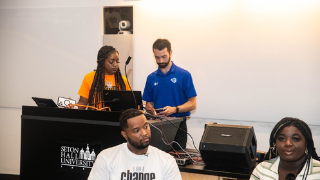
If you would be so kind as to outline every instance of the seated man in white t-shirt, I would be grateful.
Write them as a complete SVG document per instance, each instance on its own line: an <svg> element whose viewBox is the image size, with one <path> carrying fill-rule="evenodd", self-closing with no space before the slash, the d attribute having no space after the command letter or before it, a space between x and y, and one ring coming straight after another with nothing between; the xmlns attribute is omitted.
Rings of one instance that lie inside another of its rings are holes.
<svg viewBox="0 0 320 180"><path fill-rule="evenodd" d="M151 133L149 125L144 115L141 111L134 109L128 109L121 114L120 119L121 134L128 142L104 150L100 152L94 164L89 176L88 180L129 180L133 179L142 180L148 179L149 180L182 180L180 172L175 160L172 156L150 145Z"/></svg>

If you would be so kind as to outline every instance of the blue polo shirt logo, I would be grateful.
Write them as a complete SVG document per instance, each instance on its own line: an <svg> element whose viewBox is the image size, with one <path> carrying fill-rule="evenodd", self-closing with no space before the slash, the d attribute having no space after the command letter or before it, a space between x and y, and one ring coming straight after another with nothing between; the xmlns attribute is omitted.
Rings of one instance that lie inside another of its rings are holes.
<svg viewBox="0 0 320 180"><path fill-rule="evenodd" d="M175 82L176 84L177 80L176 78L172 78L171 80L174 84Z"/></svg>
<svg viewBox="0 0 320 180"><path fill-rule="evenodd" d="M158 82L156 82L155 81L154 86L157 86L158 84Z"/></svg>

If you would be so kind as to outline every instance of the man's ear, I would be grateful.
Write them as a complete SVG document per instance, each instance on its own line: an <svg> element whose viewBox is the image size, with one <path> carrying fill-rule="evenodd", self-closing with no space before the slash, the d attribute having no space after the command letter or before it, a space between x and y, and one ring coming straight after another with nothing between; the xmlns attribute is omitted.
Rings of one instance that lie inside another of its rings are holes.
<svg viewBox="0 0 320 180"><path fill-rule="evenodd" d="M127 137L126 132L122 131L121 130L121 134L127 141Z"/></svg>

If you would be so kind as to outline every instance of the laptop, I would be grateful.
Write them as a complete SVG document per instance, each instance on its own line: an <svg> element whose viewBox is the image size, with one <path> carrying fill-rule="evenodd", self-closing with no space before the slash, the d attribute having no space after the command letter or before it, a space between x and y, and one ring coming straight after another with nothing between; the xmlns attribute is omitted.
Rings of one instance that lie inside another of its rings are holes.
<svg viewBox="0 0 320 180"><path fill-rule="evenodd" d="M142 111L142 98L141 91L131 91L111 90L104 90L103 89L105 106L110 107L111 111L123 111L127 109L133 108L136 109L140 108Z"/></svg>
<svg viewBox="0 0 320 180"><path fill-rule="evenodd" d="M32 97L32 98L39 107L58 107L56 103L51 99L43 98L36 97Z"/></svg>

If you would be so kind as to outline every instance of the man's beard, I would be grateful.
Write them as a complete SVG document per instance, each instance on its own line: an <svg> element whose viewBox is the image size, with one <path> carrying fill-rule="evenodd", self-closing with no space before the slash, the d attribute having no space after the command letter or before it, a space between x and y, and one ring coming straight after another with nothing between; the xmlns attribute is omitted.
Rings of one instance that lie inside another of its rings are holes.
<svg viewBox="0 0 320 180"><path fill-rule="evenodd" d="M149 142L147 144L143 145L142 141L141 143L142 140L140 140L140 143L133 141L129 136L128 139L128 143L130 144L137 149L144 149L148 147L150 143L150 136L149 138Z"/></svg>
<svg viewBox="0 0 320 180"><path fill-rule="evenodd" d="M171 61L171 57L169 57L169 59L167 63L157 63L160 68L166 68L170 62Z"/></svg>

